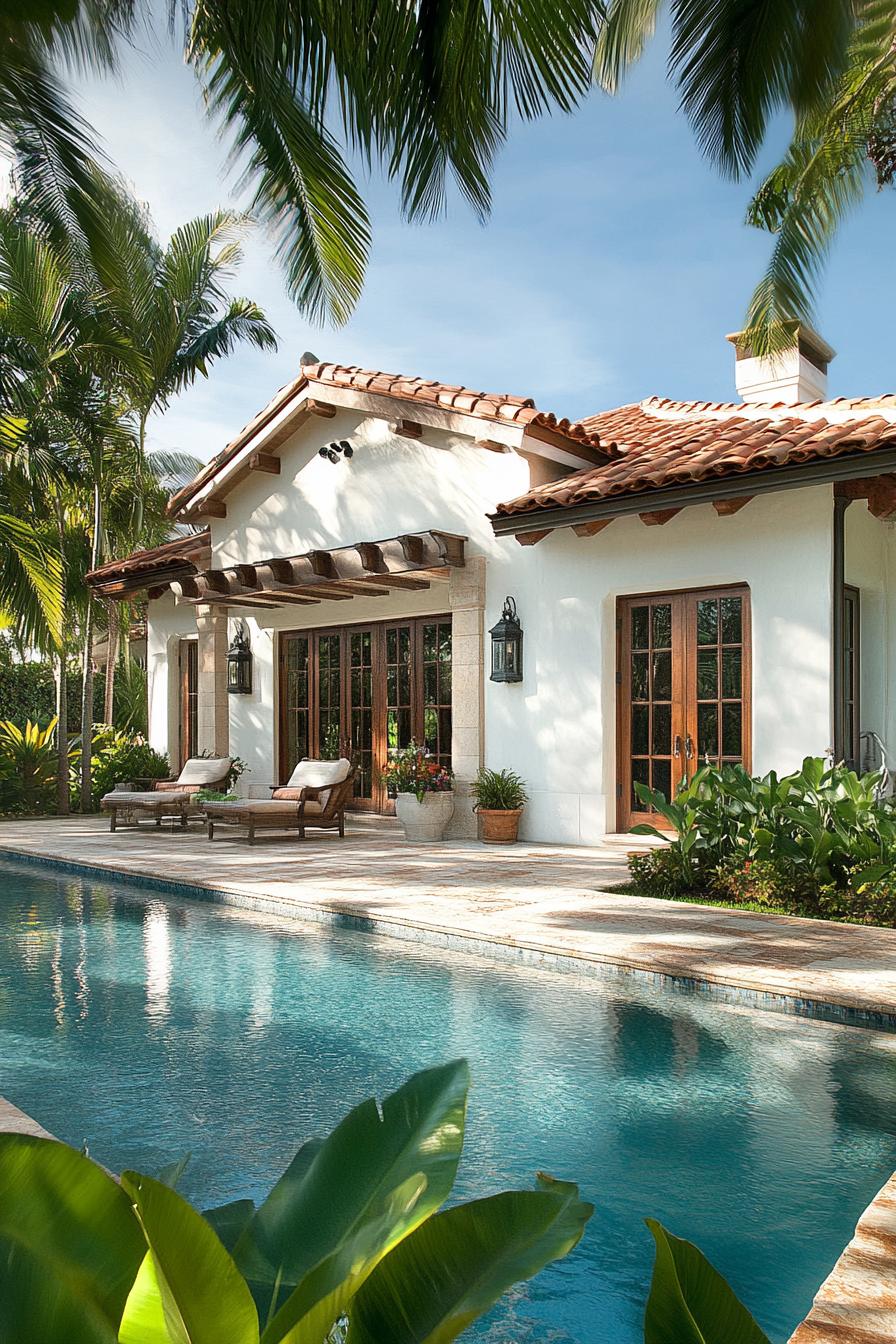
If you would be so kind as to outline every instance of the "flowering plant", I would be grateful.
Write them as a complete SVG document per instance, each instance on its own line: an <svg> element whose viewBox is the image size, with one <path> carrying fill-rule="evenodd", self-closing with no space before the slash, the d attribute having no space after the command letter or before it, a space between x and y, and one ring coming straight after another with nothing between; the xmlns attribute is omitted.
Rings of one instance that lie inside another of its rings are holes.
<svg viewBox="0 0 896 1344"><path fill-rule="evenodd" d="M430 755L424 747L417 744L412 740L408 746L396 749L392 752L381 777L391 793L412 793L416 795L418 802L422 804L425 794L433 792L444 792L452 790L453 778L452 771Z"/></svg>

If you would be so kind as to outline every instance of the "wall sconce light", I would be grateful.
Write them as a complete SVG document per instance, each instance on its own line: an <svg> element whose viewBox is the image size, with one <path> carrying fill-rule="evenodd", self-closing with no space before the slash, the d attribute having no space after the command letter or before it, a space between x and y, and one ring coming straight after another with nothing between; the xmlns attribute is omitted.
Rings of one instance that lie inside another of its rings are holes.
<svg viewBox="0 0 896 1344"><path fill-rule="evenodd" d="M498 682L519 682L523 680L523 664L522 657L523 633L517 614L516 605L513 597L505 597L501 618L490 631L492 646L491 680Z"/></svg>
<svg viewBox="0 0 896 1344"><path fill-rule="evenodd" d="M227 691L232 694L249 694L252 690L252 656L246 631L244 627L236 631L227 654Z"/></svg>
<svg viewBox="0 0 896 1344"><path fill-rule="evenodd" d="M343 458L347 460L352 458L354 450L350 442L346 440L332 442L328 445L322 446L319 450L319 456L328 459L331 463L336 464Z"/></svg>

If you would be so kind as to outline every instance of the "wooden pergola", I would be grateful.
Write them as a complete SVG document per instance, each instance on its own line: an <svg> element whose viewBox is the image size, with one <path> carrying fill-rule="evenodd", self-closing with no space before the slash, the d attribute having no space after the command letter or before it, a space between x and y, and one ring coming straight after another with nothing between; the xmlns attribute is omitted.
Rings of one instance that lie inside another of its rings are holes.
<svg viewBox="0 0 896 1344"><path fill-rule="evenodd" d="M377 541L362 541L346 547L310 550L297 555L275 557L219 568L211 567L209 547L182 545L181 554L172 554L174 545L107 565L89 577L94 589L106 598L122 600L144 590L152 600L170 588L181 604L265 608L348 600L354 597L382 598L397 590L420 591L429 588L432 582L446 582L452 568L464 567L465 537L434 529Z"/></svg>

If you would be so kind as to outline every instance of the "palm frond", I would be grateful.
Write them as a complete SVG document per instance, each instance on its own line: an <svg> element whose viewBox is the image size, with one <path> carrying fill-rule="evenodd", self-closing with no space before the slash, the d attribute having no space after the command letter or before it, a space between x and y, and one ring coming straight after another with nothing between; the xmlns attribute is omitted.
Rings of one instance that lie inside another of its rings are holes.
<svg viewBox="0 0 896 1344"><path fill-rule="evenodd" d="M662 0L612 0L598 32L594 53L593 68L594 77L599 86L612 95L617 93L628 69L639 60L648 41L653 37Z"/></svg>
<svg viewBox="0 0 896 1344"><path fill-rule="evenodd" d="M872 182L871 168L876 138L891 117L896 97L896 18L891 12L883 19L878 0L868 6L869 25L861 25L851 46L849 64L827 106L800 119L786 157L765 179L750 204L747 221L776 235L769 264L750 301L745 339L757 353L772 353L786 345L793 320L811 321L816 288L835 235L847 214L861 201Z"/></svg>
<svg viewBox="0 0 896 1344"><path fill-rule="evenodd" d="M284 267L289 292L313 320L345 321L360 297L371 235L365 208L334 141L314 120L276 69L266 73L264 85L245 79L240 69L217 55L208 55L202 66L207 102L233 138L232 162L245 158L242 184L254 186L252 210L267 226L274 239L278 258Z"/></svg>
<svg viewBox="0 0 896 1344"><path fill-rule="evenodd" d="M62 564L59 555L46 544L32 524L12 515L0 512L0 607L14 614L17 631L23 641L44 649L60 647L62 635Z"/></svg>

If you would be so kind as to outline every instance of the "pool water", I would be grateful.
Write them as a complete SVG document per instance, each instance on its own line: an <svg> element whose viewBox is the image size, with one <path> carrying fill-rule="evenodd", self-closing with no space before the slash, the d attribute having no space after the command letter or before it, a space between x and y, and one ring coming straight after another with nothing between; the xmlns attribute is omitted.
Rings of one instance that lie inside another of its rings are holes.
<svg viewBox="0 0 896 1344"><path fill-rule="evenodd" d="M896 1167L896 1036L720 1005L692 994L506 966L355 932L276 920L20 864L0 861L0 1092L52 1131L114 1169L130 1166L152 1172L189 1150L193 1155L181 1189L201 1206L265 1191L306 1137L330 1129L348 1108L372 1092L389 1092L417 1068L465 1055L473 1075L467 1142L456 1193L468 1197L530 1182L537 1168L576 1181L598 1210L574 1255L514 1293L469 1334L492 1344L638 1344L653 1255L646 1214L699 1244L732 1283L776 1344L787 1339L850 1236L859 1214Z"/></svg>

